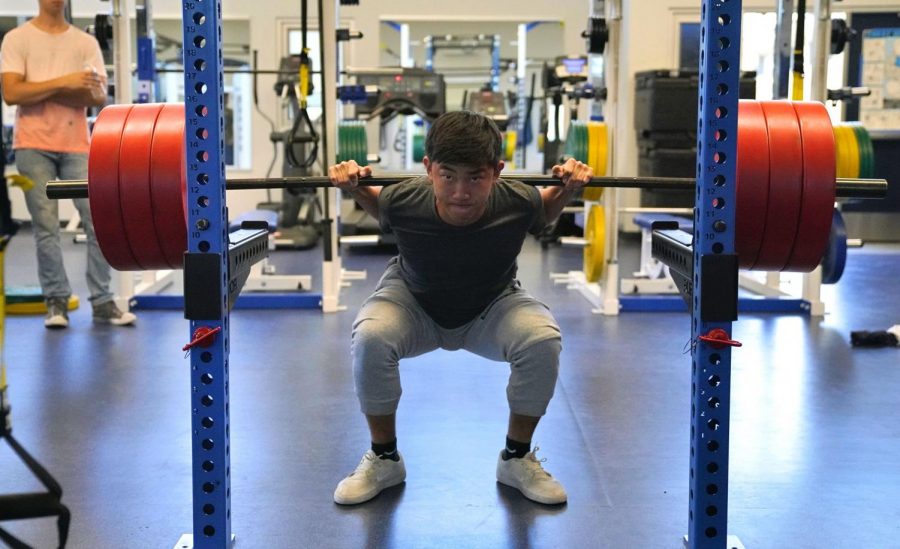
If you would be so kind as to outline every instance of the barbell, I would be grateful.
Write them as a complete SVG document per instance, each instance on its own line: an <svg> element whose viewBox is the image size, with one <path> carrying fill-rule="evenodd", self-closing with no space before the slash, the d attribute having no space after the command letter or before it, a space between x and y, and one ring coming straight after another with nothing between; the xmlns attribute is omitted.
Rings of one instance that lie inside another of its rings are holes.
<svg viewBox="0 0 900 549"><path fill-rule="evenodd" d="M810 271L820 263L829 233L835 197L873 198L884 197L887 187L886 180L835 178L835 143L828 114L821 103L809 103L741 101L739 117L735 219L735 246L742 269ZM143 270L181 267L187 244L187 185L208 185L208 176L201 175L197 181L187 182L184 104L110 105L101 111L94 125L90 150L87 180L50 182L46 190L50 199L88 198L97 239L105 258L118 270ZM301 177L226 179L227 190L270 189L312 189L331 186L328 177ZM639 177L595 177L587 187L645 188L689 190L697 187L691 178ZM377 176L361 179L361 186L386 186L410 179L410 174ZM545 175L517 175L511 178L533 186L560 186L561 180ZM732 137L718 131L714 139L721 141ZM205 130L197 130L197 139L206 139ZM717 155L717 163L734 161Z"/></svg>

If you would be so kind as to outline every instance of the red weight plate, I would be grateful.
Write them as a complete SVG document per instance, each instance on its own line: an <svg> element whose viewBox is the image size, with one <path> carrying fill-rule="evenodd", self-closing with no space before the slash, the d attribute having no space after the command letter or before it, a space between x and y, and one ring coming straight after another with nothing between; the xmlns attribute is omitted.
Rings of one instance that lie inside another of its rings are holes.
<svg viewBox="0 0 900 549"><path fill-rule="evenodd" d="M129 114L124 126L120 148L120 157L126 161L119 163L119 195L124 222L125 231L136 261L143 270L163 268L168 266L157 238L150 188L151 140L158 115L163 104L136 104Z"/></svg>
<svg viewBox="0 0 900 549"><path fill-rule="evenodd" d="M186 165L184 133L185 113L183 104L166 104L158 116L152 140L151 157L151 194L156 221L156 229L158 238L169 266L176 269L183 267L183 255L187 248L187 213L185 205L186 189Z"/></svg>
<svg viewBox="0 0 900 549"><path fill-rule="evenodd" d="M793 107L799 120L803 147L803 198L801 206L797 235L790 258L784 270L808 272L816 268L824 253L828 240L832 222L835 197L836 160L834 135L829 114L822 103L814 102L794 102Z"/></svg>
<svg viewBox="0 0 900 549"><path fill-rule="evenodd" d="M102 109L95 122L92 133L88 167L89 201L95 233L103 255L111 266L120 270L138 270L139 268L125 233L123 215L120 209L119 184L119 167L121 136L127 117L133 105L111 105Z"/></svg>
<svg viewBox="0 0 900 549"><path fill-rule="evenodd" d="M736 200L735 219L735 247L741 268L751 268L756 262L762 242L768 205L769 187L769 148L767 127L761 105L755 100L741 100L739 106L737 152Z"/></svg>
<svg viewBox="0 0 900 549"><path fill-rule="evenodd" d="M769 141L769 197L763 239L758 257L752 268L756 270L777 271L782 270L788 262L797 232L802 195L803 175L801 135L799 122L790 101L766 101L761 104L766 119Z"/></svg>

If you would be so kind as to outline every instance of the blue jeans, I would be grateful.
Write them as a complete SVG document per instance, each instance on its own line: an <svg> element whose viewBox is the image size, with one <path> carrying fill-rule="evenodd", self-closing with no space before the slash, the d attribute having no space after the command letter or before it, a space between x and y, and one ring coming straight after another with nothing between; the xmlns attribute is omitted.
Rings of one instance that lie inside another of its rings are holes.
<svg viewBox="0 0 900 549"><path fill-rule="evenodd" d="M463 349L491 360L508 362L511 370L506 395L510 410L514 414L536 417L543 416L553 395L558 375L561 337L558 325L547 307L526 292L514 281L472 321L458 328L448 329L437 325L422 309L403 281L395 258L389 265L376 290L363 304L353 324L351 340L351 351L356 389L362 413L370 415L389 415L396 412L401 394L399 363L402 358L418 356L439 348L450 350Z"/></svg>
<svg viewBox="0 0 900 549"><path fill-rule="evenodd" d="M65 270L60 242L60 225L57 201L46 198L46 182L58 179L86 179L88 154L74 153L59 153L33 149L17 149L15 153L16 165L18 172L34 181L34 187L25 193L26 203L32 220L33 230L37 248L38 274L44 298L68 298L72 292ZM87 282L92 304L97 305L113 300L113 295L110 291L110 266L103 256L96 239L88 199L75 199L74 203L81 217L82 224L87 236Z"/></svg>

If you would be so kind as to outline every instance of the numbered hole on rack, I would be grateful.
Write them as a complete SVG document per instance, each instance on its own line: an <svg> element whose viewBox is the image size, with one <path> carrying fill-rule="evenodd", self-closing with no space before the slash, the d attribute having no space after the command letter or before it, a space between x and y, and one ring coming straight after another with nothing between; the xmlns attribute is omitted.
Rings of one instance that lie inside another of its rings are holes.
<svg viewBox="0 0 900 549"><path fill-rule="evenodd" d="M205 363L209 363L212 359L212 355L213 354L208 351L204 351L201 355L201 360Z"/></svg>
<svg viewBox="0 0 900 549"><path fill-rule="evenodd" d="M214 462L210 460L207 460L203 462L201 466L204 471L208 472L212 472L215 468Z"/></svg>
<svg viewBox="0 0 900 549"><path fill-rule="evenodd" d="M709 538L713 538L717 536L718 532L716 528L712 527L708 527L705 531L705 535Z"/></svg>
<svg viewBox="0 0 900 549"><path fill-rule="evenodd" d="M202 383L206 385L208 385L212 383L214 379L211 373L204 373L200 378Z"/></svg>
<svg viewBox="0 0 900 549"><path fill-rule="evenodd" d="M721 106L716 108L715 113L715 117L718 119L723 119L727 117L728 113L728 109L722 106Z"/></svg>
<svg viewBox="0 0 900 549"><path fill-rule="evenodd" d="M201 443L202 448L207 451L211 450L215 447L215 443L213 439L211 438L206 438L208 439L204 439Z"/></svg>
<svg viewBox="0 0 900 549"><path fill-rule="evenodd" d="M709 495L716 495L718 492L718 488L717 484L708 484L706 487L706 493Z"/></svg>
<svg viewBox="0 0 900 549"><path fill-rule="evenodd" d="M709 407L713 409L716 409L720 407L721 403L720 399L717 397L710 397L707 402Z"/></svg>
<svg viewBox="0 0 900 549"><path fill-rule="evenodd" d="M712 247L712 251L716 254L721 254L724 250L724 246L722 243L716 242L718 243L714 243Z"/></svg>
<svg viewBox="0 0 900 549"><path fill-rule="evenodd" d="M208 252L211 247L209 242L204 240L205 241L201 241L198 245L198 249L202 252L204 253Z"/></svg>
<svg viewBox="0 0 900 549"><path fill-rule="evenodd" d="M712 203L713 208L717 209L721 209L725 207L725 200L721 197L717 197L713 198Z"/></svg>
<svg viewBox="0 0 900 549"><path fill-rule="evenodd" d="M193 39L193 43L197 48L201 48L205 47L206 43L206 38L203 36L197 36Z"/></svg>
<svg viewBox="0 0 900 549"><path fill-rule="evenodd" d="M206 525L203 530L204 535L207 537L213 537L215 534L215 528L211 525Z"/></svg>
<svg viewBox="0 0 900 549"><path fill-rule="evenodd" d="M213 404L214 400L212 396L210 395L203 395L200 400L201 404L206 407L210 407Z"/></svg>
<svg viewBox="0 0 900 549"><path fill-rule="evenodd" d="M196 155L197 160L201 162L207 162L209 159L209 152L207 151L199 151Z"/></svg>
<svg viewBox="0 0 900 549"><path fill-rule="evenodd" d="M204 140L208 139L209 135L209 134L208 130L204 128L201 128L196 131L196 135L200 140Z"/></svg>
<svg viewBox="0 0 900 549"><path fill-rule="evenodd" d="M716 91L717 95L722 96L726 95L728 93L729 89L727 85L725 84L720 84L716 86Z"/></svg>
<svg viewBox="0 0 900 549"><path fill-rule="evenodd" d="M195 24L200 25L204 24L206 20L206 16L202 13L198 12L194 13L192 18Z"/></svg>
<svg viewBox="0 0 900 549"><path fill-rule="evenodd" d="M198 82L195 86L195 88L196 92L200 94L204 94L208 91L208 87L206 83L200 82Z"/></svg>
<svg viewBox="0 0 900 549"><path fill-rule="evenodd" d="M707 448L709 452L714 452L718 451L719 447L719 443L718 442L714 440L710 440L707 444Z"/></svg>
<svg viewBox="0 0 900 549"><path fill-rule="evenodd" d="M728 135L726 131L722 129L717 129L714 134L714 139L718 142L724 142L727 138ZM724 180L724 176L717 176L716 179L717 180L720 178Z"/></svg>
<svg viewBox="0 0 900 549"><path fill-rule="evenodd" d="M717 68L718 72L723 73L728 71L730 67L729 63L725 60L720 60L717 64Z"/></svg>
<svg viewBox="0 0 900 549"><path fill-rule="evenodd" d="M215 484L211 482L207 482L203 484L202 489L204 493L209 494L213 493L215 490Z"/></svg>
<svg viewBox="0 0 900 549"><path fill-rule="evenodd" d="M707 421L707 425L709 429L715 431L719 429L720 423L717 419L713 418L712 418Z"/></svg>
<svg viewBox="0 0 900 549"><path fill-rule="evenodd" d="M731 22L731 16L727 14L723 14L719 16L718 15L717 22L722 26L726 26L730 24Z"/></svg>
<svg viewBox="0 0 900 549"><path fill-rule="evenodd" d="M205 515L209 516L214 514L215 512L215 506L212 504L204 504L202 508L202 511Z"/></svg>
<svg viewBox="0 0 900 549"><path fill-rule="evenodd" d="M717 353L714 353L710 354L709 359L710 364L715 365L720 365L721 363L721 357L722 356Z"/></svg>
<svg viewBox="0 0 900 549"><path fill-rule="evenodd" d="M714 162L718 164L724 164L727 158L727 155L723 152L719 151L714 153L713 158Z"/></svg>
<svg viewBox="0 0 900 549"><path fill-rule="evenodd" d="M201 117L207 117L209 113L208 109L205 105L200 105L196 107L195 112Z"/></svg>
<svg viewBox="0 0 900 549"><path fill-rule="evenodd" d="M196 179L199 184L201 185L205 185L209 183L209 175L205 173L201 173L199 174L198 174Z"/></svg>
<svg viewBox="0 0 900 549"><path fill-rule="evenodd" d="M712 517L717 515L718 514L718 510L716 506L712 505L706 507L705 513L706 511L707 516Z"/></svg>
<svg viewBox="0 0 900 549"><path fill-rule="evenodd" d="M730 45L730 40L726 37L721 37L718 42L720 50L724 50L728 48Z"/></svg>
<svg viewBox="0 0 900 549"><path fill-rule="evenodd" d="M209 416L205 417L201 419L201 424L204 428L209 429L213 427L215 423L213 418Z"/></svg>
<svg viewBox="0 0 900 549"><path fill-rule="evenodd" d="M718 472L719 468L719 466L717 462L709 462L706 467L707 472L711 474L714 474Z"/></svg>
<svg viewBox="0 0 900 549"><path fill-rule="evenodd" d="M209 197L205 196L200 196L202 197L198 197L197 202L198 206L204 208L208 207L210 202Z"/></svg>
<svg viewBox="0 0 900 549"><path fill-rule="evenodd" d="M713 180L714 184L719 187L724 186L726 182L726 178L723 175L719 174L721 175L716 175Z"/></svg>
<svg viewBox="0 0 900 549"><path fill-rule="evenodd" d="M721 383L721 378L717 375L712 375L708 377L708 384L712 387L718 387Z"/></svg>
<svg viewBox="0 0 900 549"><path fill-rule="evenodd" d="M194 66L195 70L200 71L204 71L206 68L206 63L203 59L199 59L194 62Z"/></svg>

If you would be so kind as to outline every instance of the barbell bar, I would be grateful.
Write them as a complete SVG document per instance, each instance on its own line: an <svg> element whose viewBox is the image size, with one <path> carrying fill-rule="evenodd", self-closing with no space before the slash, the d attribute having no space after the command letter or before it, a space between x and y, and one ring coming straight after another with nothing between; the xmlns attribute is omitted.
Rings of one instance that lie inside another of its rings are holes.
<svg viewBox="0 0 900 549"><path fill-rule="evenodd" d="M830 216L835 196L858 198L884 197L888 188L885 180L835 179L835 146L829 116L820 103L762 102L742 101L740 106L735 215L735 245L741 268L811 271L821 259L830 226ZM186 162L206 162L205 155L187 158L186 143L194 150L209 135L201 128L186 136L183 104L143 104L139 105L112 105L102 110L95 123L89 158L88 180L52 182L47 185L48 198L89 198L99 245L110 265L120 270L142 270L158 268L180 268L187 241L186 186L207 185L209 180L186 181ZM643 188L689 190L697 188L695 180L688 178L595 176L588 187ZM327 177L311 177L226 179L226 190L273 189L314 189L332 186ZM386 186L410 179L412 174L374 176L359 180L363 186ZM508 178L537 186L560 186L561 180L546 175L512 175ZM715 140L727 139L723 132L716 132Z"/></svg>
<svg viewBox="0 0 900 549"><path fill-rule="evenodd" d="M282 189L287 190L313 190L332 186L328 177L321 176L295 177L245 178L228 178L225 183L226 189L238 191L247 190ZM658 190L692 190L696 188L696 180L692 178L654 177L628 177L607 176L594 178L584 187L653 189ZM836 178L836 196L843 198L883 198L887 191L887 180L879 179ZM45 188L49 199L81 199L89 197L89 180L60 180L49 182ZM359 186L390 186L417 177L417 174L380 174L359 179ZM505 179L517 181L533 186L563 186L560 179L545 175L521 174L509 174Z"/></svg>

